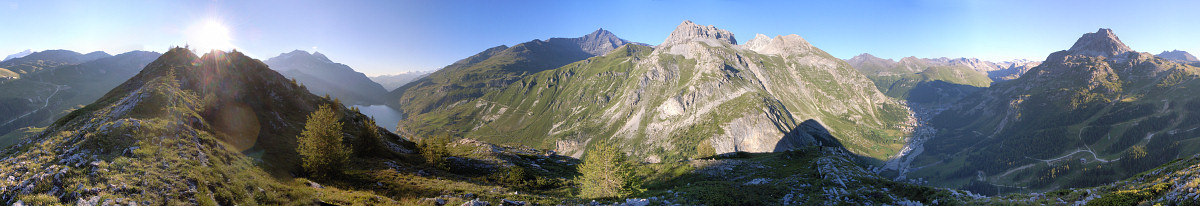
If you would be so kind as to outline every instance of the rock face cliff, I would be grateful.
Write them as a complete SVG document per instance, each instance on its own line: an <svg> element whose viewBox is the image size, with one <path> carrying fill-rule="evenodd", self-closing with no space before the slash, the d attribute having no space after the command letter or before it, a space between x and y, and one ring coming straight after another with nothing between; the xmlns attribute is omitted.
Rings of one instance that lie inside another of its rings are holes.
<svg viewBox="0 0 1200 206"><path fill-rule="evenodd" d="M676 28L663 43L658 46L663 47L667 47L679 44L684 44L693 41L709 41L709 43L714 43L719 42L734 45L738 43L731 32L724 30L718 29L714 26L710 25L706 26L698 25L690 21L685 21L676 27Z"/></svg>
<svg viewBox="0 0 1200 206"><path fill-rule="evenodd" d="M1193 141L1198 134L1193 130L1200 121L1200 102L1195 79L1200 69L1132 50L1124 44L1108 28L1085 34L1069 49L1053 53L1041 64L1015 80L999 83L965 98L930 121L940 132L925 144L926 149L914 164L929 166L915 172L917 178L925 178L938 185L967 188L979 192L997 193L995 185L1013 186L1033 190L1049 190L1068 187L1086 187L1122 179L1179 157L1196 154L1180 141ZM952 162L970 162L965 165Z"/></svg>
<svg viewBox="0 0 1200 206"><path fill-rule="evenodd" d="M736 45L732 33L712 26L701 26L688 21L679 25L663 44L655 47L626 45L609 53L524 77L472 101L454 104L440 111L414 116L400 123L401 130L417 134L447 133L495 142L520 144L555 149L565 154L581 156L589 144L601 140L612 140L631 153L648 161L673 160L739 151L756 152L782 151L805 145L842 144L854 152L882 159L898 151L903 141L899 125L908 115L906 108L876 91L871 81L845 63L814 47L796 34L767 39L764 34L744 45Z"/></svg>

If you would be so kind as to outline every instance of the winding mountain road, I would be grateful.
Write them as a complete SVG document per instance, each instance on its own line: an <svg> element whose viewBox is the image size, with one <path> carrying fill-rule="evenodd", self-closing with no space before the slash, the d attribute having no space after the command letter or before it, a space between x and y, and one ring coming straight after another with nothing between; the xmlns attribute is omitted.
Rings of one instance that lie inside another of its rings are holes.
<svg viewBox="0 0 1200 206"><path fill-rule="evenodd" d="M43 106L16 117L0 125L1 126L5 126L10 124L15 121L42 110L46 108L50 102L50 101L63 87L67 87L64 85L59 85L53 84L46 82L37 81L37 82L45 84L54 86L54 91L43 100L44 102Z"/></svg>

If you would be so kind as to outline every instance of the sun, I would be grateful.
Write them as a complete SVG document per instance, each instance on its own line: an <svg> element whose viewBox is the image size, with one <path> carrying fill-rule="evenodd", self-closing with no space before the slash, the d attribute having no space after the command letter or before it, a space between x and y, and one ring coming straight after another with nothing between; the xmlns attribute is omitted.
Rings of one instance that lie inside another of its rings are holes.
<svg viewBox="0 0 1200 206"><path fill-rule="evenodd" d="M200 52L205 53L211 50L230 50L236 48L233 43L233 39L231 35L231 30L221 22L216 20L207 20L190 26L185 32L185 38L189 46Z"/></svg>

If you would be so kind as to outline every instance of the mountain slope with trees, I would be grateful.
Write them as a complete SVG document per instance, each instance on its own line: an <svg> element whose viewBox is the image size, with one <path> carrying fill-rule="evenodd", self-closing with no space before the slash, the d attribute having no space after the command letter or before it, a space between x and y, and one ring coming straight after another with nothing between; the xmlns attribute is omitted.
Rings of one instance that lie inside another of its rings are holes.
<svg viewBox="0 0 1200 206"><path fill-rule="evenodd" d="M925 166L908 177L928 179L934 185L963 188L986 194L1088 187L1123 179L1175 159L1200 153L1200 147L1193 146L1200 131L1192 130L1200 126L1200 92L1193 91L1200 86L1200 81L1195 81L1200 69L1129 49L1110 29L1101 29L1097 32L1084 34L1070 49L1050 54L1044 62L1016 80L1001 82L961 100L930 122L938 129L937 136L925 144L925 152L912 164Z"/></svg>

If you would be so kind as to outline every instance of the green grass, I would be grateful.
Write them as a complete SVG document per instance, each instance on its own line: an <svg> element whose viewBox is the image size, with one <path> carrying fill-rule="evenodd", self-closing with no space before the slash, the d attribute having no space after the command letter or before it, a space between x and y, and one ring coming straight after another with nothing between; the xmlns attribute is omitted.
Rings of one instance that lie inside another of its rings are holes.
<svg viewBox="0 0 1200 206"><path fill-rule="evenodd" d="M0 148L6 148L17 143L44 131L46 129L43 127L27 127L9 133L2 136L0 136Z"/></svg>

